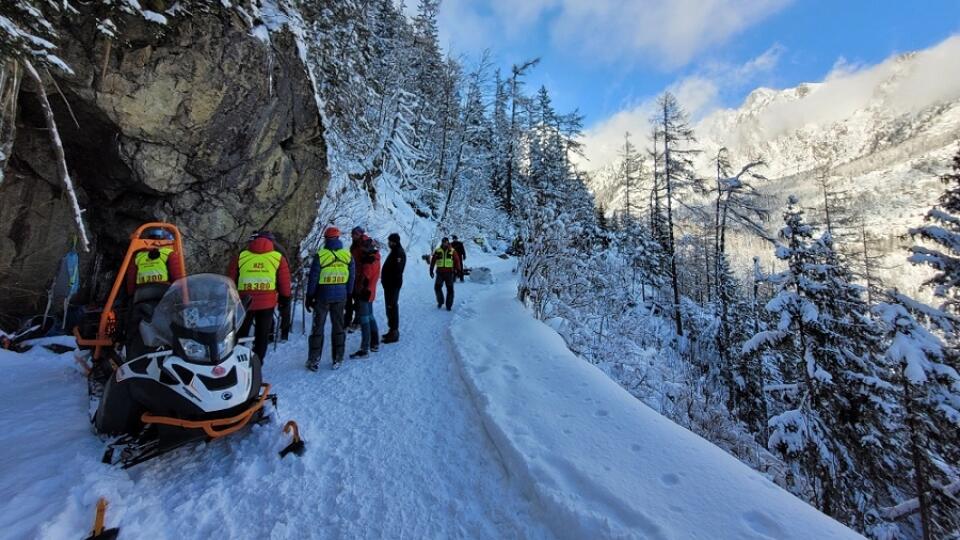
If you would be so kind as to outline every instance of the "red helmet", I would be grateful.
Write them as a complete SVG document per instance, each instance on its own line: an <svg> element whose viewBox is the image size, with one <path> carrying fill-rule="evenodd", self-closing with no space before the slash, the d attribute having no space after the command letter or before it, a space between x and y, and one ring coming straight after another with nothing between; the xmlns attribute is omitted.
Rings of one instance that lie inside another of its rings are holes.
<svg viewBox="0 0 960 540"><path fill-rule="evenodd" d="M324 238L339 238L341 234L340 230L337 227L331 226L325 230L324 234Z"/></svg>

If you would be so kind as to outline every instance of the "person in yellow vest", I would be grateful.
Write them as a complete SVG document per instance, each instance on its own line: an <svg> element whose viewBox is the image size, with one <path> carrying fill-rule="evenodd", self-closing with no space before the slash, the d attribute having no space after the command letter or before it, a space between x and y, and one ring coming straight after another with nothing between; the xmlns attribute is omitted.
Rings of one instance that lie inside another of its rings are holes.
<svg viewBox="0 0 960 540"><path fill-rule="evenodd" d="M345 328L344 311L347 300L354 289L356 264L349 250L345 249L340 239L340 230L335 227L328 227L324 233L324 244L313 258L310 271L305 306L314 316L309 345L306 367L312 371L318 371L322 354L324 335L324 328L328 315L331 323L332 368L337 369L343 361L345 349Z"/></svg>
<svg viewBox="0 0 960 540"><path fill-rule="evenodd" d="M133 297L138 288L153 284L169 284L185 276L184 271L180 264L180 257L176 256L175 250L171 247L162 247L143 249L135 253L131 262L128 266L125 278L126 291L129 297ZM160 240L172 240L172 234L161 228L155 228L144 231L141 238Z"/></svg>
<svg viewBox="0 0 960 540"><path fill-rule="evenodd" d="M143 248L134 253L125 273L125 286L126 298L122 301L127 304L125 327L126 331L125 343L129 359L146 352L139 330L140 321L151 312L150 308L159 302L169 285L186 275L181 263L181 259L172 246ZM172 233L162 228L147 228L141 235L141 239L168 241L174 241Z"/></svg>
<svg viewBox="0 0 960 540"><path fill-rule="evenodd" d="M429 272L431 278L435 277L435 283L434 288L436 296L438 309L442 308L445 304L448 311L452 310L454 299L454 278L462 272L462 264L459 254L452 246L448 238L444 236L440 246L435 250L431 259ZM446 290L446 299L443 290L444 286Z"/></svg>
<svg viewBox="0 0 960 540"><path fill-rule="evenodd" d="M249 242L247 247L231 262L227 275L237 284L237 288L247 310L244 320L239 330L239 337L247 337L252 326L255 332L254 345L253 349L262 362L265 360L275 308L278 304L279 296L289 300L291 293L291 277L288 263L285 257L275 249L273 242L265 234L260 234Z"/></svg>

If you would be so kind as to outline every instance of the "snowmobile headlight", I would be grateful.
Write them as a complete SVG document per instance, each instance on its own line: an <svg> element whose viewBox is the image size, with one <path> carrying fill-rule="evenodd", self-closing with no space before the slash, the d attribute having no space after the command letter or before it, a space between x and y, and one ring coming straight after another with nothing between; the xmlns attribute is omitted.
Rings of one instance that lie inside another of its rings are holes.
<svg viewBox="0 0 960 540"><path fill-rule="evenodd" d="M226 335L226 336L223 340L219 345L219 358L221 361L227 357L231 354L235 345L235 333L232 331Z"/></svg>
<svg viewBox="0 0 960 540"><path fill-rule="evenodd" d="M207 359L207 348L202 344L192 339L186 338L180 338L179 341L182 348L188 360L197 361L201 361Z"/></svg>

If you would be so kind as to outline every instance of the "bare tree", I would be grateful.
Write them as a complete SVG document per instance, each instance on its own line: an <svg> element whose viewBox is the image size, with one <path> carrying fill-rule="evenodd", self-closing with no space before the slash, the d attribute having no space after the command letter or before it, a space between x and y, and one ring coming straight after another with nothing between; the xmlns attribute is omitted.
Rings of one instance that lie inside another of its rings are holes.
<svg viewBox="0 0 960 540"><path fill-rule="evenodd" d="M26 72L34 82L37 89L37 96L44 114L45 121L50 135L52 148L56 157L58 174L63 184L69 200L81 246L85 252L89 252L89 239L82 217L83 211L80 207L72 179L69 174L62 142L56 123L53 111L47 98L43 82L39 74L30 61L24 58L21 62Z"/></svg>
<svg viewBox="0 0 960 540"><path fill-rule="evenodd" d="M657 100L657 112L652 120L663 146L663 185L666 191L666 201L667 221L666 225L667 249L673 293L674 318L677 335L683 337L683 328L680 305L680 292L677 269L676 243L674 233L674 204L681 191L692 189L703 189L693 167L692 158L698 151L688 147L697 141L686 114L674 96L668 91Z"/></svg>
<svg viewBox="0 0 960 540"><path fill-rule="evenodd" d="M514 171L515 156L517 141L517 103L521 101L519 92L522 86L520 78L530 69L536 66L541 61L538 57L518 65L512 65L512 75L510 81L510 93L511 107L508 137L508 147L505 183L504 187L505 207L509 215L513 215Z"/></svg>

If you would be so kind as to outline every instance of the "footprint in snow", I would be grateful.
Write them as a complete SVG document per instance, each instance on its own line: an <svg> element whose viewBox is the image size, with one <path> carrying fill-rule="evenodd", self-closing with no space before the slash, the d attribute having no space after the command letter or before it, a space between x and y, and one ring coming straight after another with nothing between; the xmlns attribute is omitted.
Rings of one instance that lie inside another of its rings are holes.
<svg viewBox="0 0 960 540"><path fill-rule="evenodd" d="M763 512L757 511L750 511L743 514L743 520L750 529L763 536L771 538L780 538L784 536L782 528L778 522Z"/></svg>
<svg viewBox="0 0 960 540"><path fill-rule="evenodd" d="M680 482L680 478L675 474L669 473L661 476L661 481L664 485L668 486L672 486L677 484Z"/></svg>
<svg viewBox="0 0 960 540"><path fill-rule="evenodd" d="M601 417L605 417L609 415L609 412L603 409L601 409L596 412L596 415Z"/></svg>
<svg viewBox="0 0 960 540"><path fill-rule="evenodd" d="M520 378L519 369L512 365L502 365L503 369L512 376L512 378L516 380Z"/></svg>
<svg viewBox="0 0 960 540"><path fill-rule="evenodd" d="M641 451L642 447L638 444L631 444L631 450L635 452L637 452Z"/></svg>

